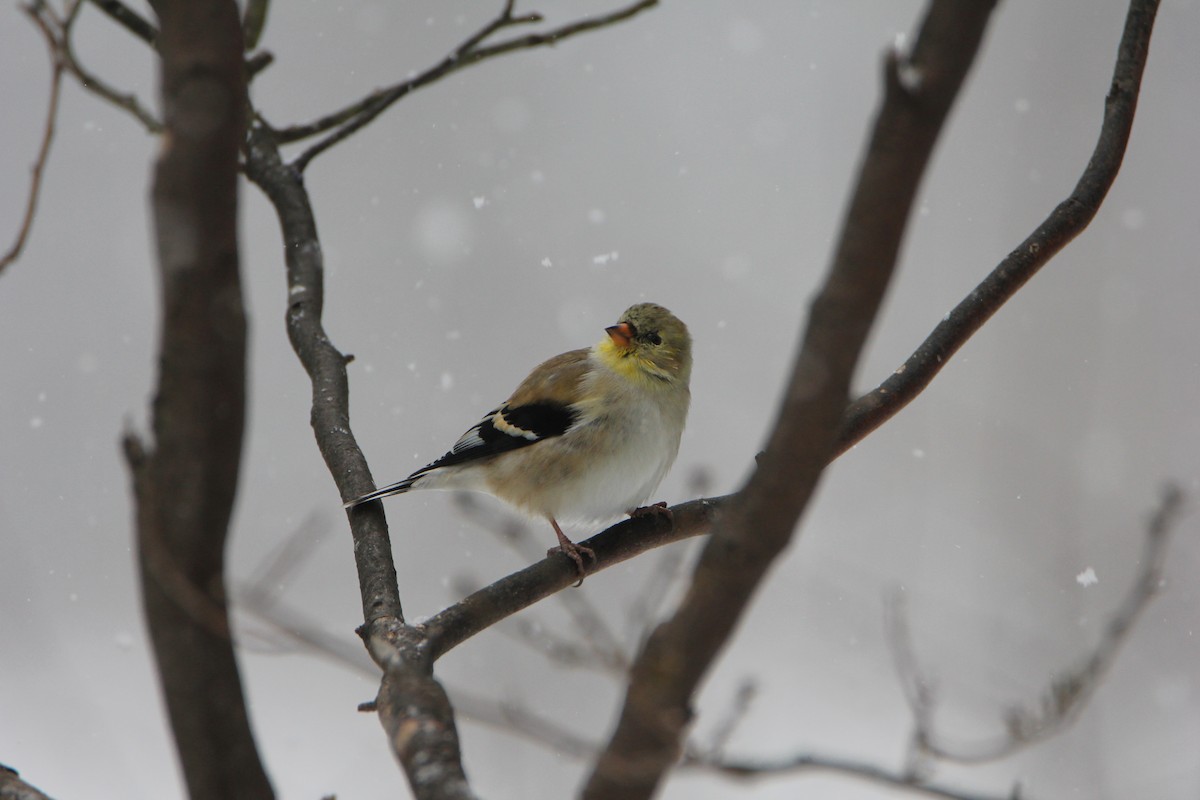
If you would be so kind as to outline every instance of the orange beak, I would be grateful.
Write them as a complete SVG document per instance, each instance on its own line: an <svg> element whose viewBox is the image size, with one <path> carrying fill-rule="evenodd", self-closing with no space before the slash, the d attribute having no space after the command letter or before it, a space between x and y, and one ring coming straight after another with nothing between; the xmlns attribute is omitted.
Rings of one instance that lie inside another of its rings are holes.
<svg viewBox="0 0 1200 800"><path fill-rule="evenodd" d="M629 323L621 322L616 325L605 328L606 332L617 346L623 349L631 349L634 332L632 327Z"/></svg>

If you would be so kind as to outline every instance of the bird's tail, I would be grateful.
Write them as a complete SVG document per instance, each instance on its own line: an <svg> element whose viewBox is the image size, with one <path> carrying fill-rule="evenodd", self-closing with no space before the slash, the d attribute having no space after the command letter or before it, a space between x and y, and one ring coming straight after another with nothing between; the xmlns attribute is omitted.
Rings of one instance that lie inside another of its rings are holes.
<svg viewBox="0 0 1200 800"><path fill-rule="evenodd" d="M352 508L370 501L397 494L404 493L411 489L414 481L417 476L411 476L401 481L375 490L344 503L344 508Z"/></svg>

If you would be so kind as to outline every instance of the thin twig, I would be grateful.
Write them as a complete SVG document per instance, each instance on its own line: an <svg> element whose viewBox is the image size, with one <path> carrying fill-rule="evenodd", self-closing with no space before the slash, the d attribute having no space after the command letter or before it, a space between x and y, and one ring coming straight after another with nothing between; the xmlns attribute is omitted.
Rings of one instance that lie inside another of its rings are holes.
<svg viewBox="0 0 1200 800"><path fill-rule="evenodd" d="M715 762L723 759L727 745L741 723L749 712L750 707L758 692L757 681L748 677L741 680L729 707L718 720L712 734L703 745L692 744L686 750L707 762Z"/></svg>
<svg viewBox="0 0 1200 800"><path fill-rule="evenodd" d="M512 15L513 2L507 2L501 13L469 37L439 63L419 74L389 88L377 91L349 106L306 125L286 127L277 131L278 141L282 144L298 141L332 130L330 134L305 150L291 163L302 173L314 158L367 125L391 105L411 92L434 82L467 66L516 50L552 45L571 36L609 26L629 18L657 4L657 0L640 0L613 12L578 21L547 32L521 37L487 47L478 46L489 36L506 27L540 21L540 15L532 14L516 17Z"/></svg>
<svg viewBox="0 0 1200 800"><path fill-rule="evenodd" d="M325 514L319 511L310 511L285 539L277 545L273 551L261 560L245 583L246 600L263 609L270 608L279 598L283 587L311 557L316 543L330 527Z"/></svg>
<svg viewBox="0 0 1200 800"><path fill-rule="evenodd" d="M634 593L626 611L627 617L626 630L633 638L629 643L633 651L640 649L653 624L659 619L670 592L680 588L685 559L691 551L687 548L671 548L662 550L643 580L641 589ZM691 470L686 482L686 496L705 497L711 492L713 483L711 471L705 467L696 467Z"/></svg>
<svg viewBox="0 0 1200 800"><path fill-rule="evenodd" d="M534 626L517 626L518 637L548 656L561 662L578 666L581 662L578 656L590 652L592 666L624 675L629 663L629 655L586 592L557 592L556 597L570 616L580 645L574 644ZM546 554L546 549L535 544L525 521L508 514L491 512L485 514L478 500L469 493L458 493L455 499L457 507L478 525L494 534L528 561L537 561Z"/></svg>
<svg viewBox="0 0 1200 800"><path fill-rule="evenodd" d="M1010 708L1005 717L1005 735L988 742L951 742L933 729L934 699L929 680L920 668L901 606L892 603L888 616L889 640L906 699L914 718L914 748L919 754L957 763L980 763L997 760L1056 735L1073 724L1102 683L1134 626L1160 588L1168 538L1180 515L1183 505L1183 494L1177 487L1169 486L1147 529L1137 577L1127 594L1110 619L1099 642L1079 664L1056 675L1035 704Z"/></svg>
<svg viewBox="0 0 1200 800"><path fill-rule="evenodd" d="M159 33L158 29L150 22L128 6L118 0L90 0L90 2L123 27L129 32L153 48L157 48Z"/></svg>
<svg viewBox="0 0 1200 800"><path fill-rule="evenodd" d="M247 52L254 50L258 45L267 20L269 5L269 0L247 0L243 17L243 23L244 47Z"/></svg>
<svg viewBox="0 0 1200 800"><path fill-rule="evenodd" d="M835 456L855 445L902 408L931 382L944 362L996 309L977 301L981 289L974 290L950 316L956 325L949 330L944 322L890 379L852 404L842 416ZM1132 0L1114 72L1114 84L1106 103L1097 149L1076 187L1110 186L1118 172L1135 114L1157 0ZM567 572L556 577L550 564L539 564L503 579L435 616L440 628L434 645L439 655L498 621L571 584ZM626 521L594 536L586 543L599 553L618 551L624 554L617 560L598 559L596 571L635 554L690 537L709 534L716 515L728 508L730 497L706 498L674 507L676 529L656 532L644 521ZM1048 220L1031 234L1020 249L1035 253L1048 252L1042 240L1048 231ZM1005 279L1008 259L993 272L981 287ZM1012 282L1008 291L990 296L993 302L1004 303L1024 282ZM1070 197L1059 209L1075 205ZM1073 225L1086 224L1086 219L1074 219ZM1053 218L1061 221L1057 211Z"/></svg>
<svg viewBox="0 0 1200 800"><path fill-rule="evenodd" d="M826 464L831 460L838 420L844 410L851 378L892 275L908 217L933 147L979 47L995 1L932 0L910 56L891 53L885 69L885 90L827 276L811 305L808 320L765 452L750 479L720 518L697 563L691 583L675 613L655 629L635 661L617 727L582 790L584 800L639 800L652 796L680 754L682 738L690 721L694 693L729 639L772 564L788 545Z"/></svg>
<svg viewBox="0 0 1200 800"><path fill-rule="evenodd" d="M471 800L475 797L466 781L453 709L441 684L433 676L427 633L422 626L408 625L404 620L389 534L380 503L347 512L350 521L364 620L359 633L372 659L385 673L373 707L418 800ZM310 199L299 172L284 164L272 131L256 121L248 132L244 166L246 176L264 191L273 204L282 228L288 279L287 335L312 384L311 422L318 447L344 499L360 495L372 481L367 464L350 429L346 357L331 343L323 327L323 259Z"/></svg>
<svg viewBox="0 0 1200 800"><path fill-rule="evenodd" d="M435 659L492 625L539 601L573 585L578 577L573 565L560 557L545 559L507 576L473 593L428 619L424 625L429 633L429 647ZM590 575L667 544L707 533L711 530L715 513L729 501L727 497L691 501L672 507L673 516L670 524L657 515L625 520L580 543L593 549L597 559L588 567Z"/></svg>
<svg viewBox="0 0 1200 800"><path fill-rule="evenodd" d="M789 777L801 773L831 773L905 791L911 794L953 800L1027 800L1018 785L1005 794L984 794L921 781L914 781L908 773L891 771L871 763L827 756L799 755L773 761L724 759L714 760L688 755L680 767L712 771L727 777L742 780L760 780Z"/></svg>
<svg viewBox="0 0 1200 800"><path fill-rule="evenodd" d="M32 169L24 216L14 241L9 249L0 259L0 274L20 257L32 228L38 206L44 171L52 147L60 101L60 92L65 66L61 51L57 46L55 33L39 11L38 6L32 4L21 6L23 10L40 30L45 37L52 64L50 90L42 138ZM74 9L68 15L65 25L70 25L75 16Z"/></svg>
<svg viewBox="0 0 1200 800"><path fill-rule="evenodd" d="M26 12L35 19L49 43L57 63L61 63L61 69L72 75L83 88L135 117L152 134L162 133L163 125L132 93L122 93L83 66L75 54L72 37L74 23L83 5L82 0L70 0L65 16L61 20L45 2L34 2L24 7ZM113 10L117 8L124 8L137 19L136 14L114 0L93 1L136 35L138 30L136 23L130 23L122 13ZM151 45L158 40L156 30Z"/></svg>
<svg viewBox="0 0 1200 800"><path fill-rule="evenodd" d="M836 454L844 453L901 410L927 387L954 354L1035 274L1091 223L1119 172L1133 124L1142 77L1159 0L1132 0L1129 6L1098 140L1088 164L1070 195L965 298L938 325L910 357L877 388L852 402L841 423Z"/></svg>
<svg viewBox="0 0 1200 800"><path fill-rule="evenodd" d="M262 604L263 587L252 583L235 589L235 606L263 627L263 631L248 630L249 634L258 636L260 641L271 643L275 653L303 653L319 657L368 679L378 680L379 669L359 646L354 646L344 638L325 631L304 612L276 602ZM599 745L580 737L564 725L508 703L492 700L461 688L447 687L457 713L464 719L519 735L529 741L552 750L557 754L583 759L594 755Z"/></svg>
<svg viewBox="0 0 1200 800"><path fill-rule="evenodd" d="M60 43L67 68L77 79L82 87L132 116L151 134L161 134L164 129L163 123L131 92L122 92L83 66L75 55L69 28L60 39Z"/></svg>

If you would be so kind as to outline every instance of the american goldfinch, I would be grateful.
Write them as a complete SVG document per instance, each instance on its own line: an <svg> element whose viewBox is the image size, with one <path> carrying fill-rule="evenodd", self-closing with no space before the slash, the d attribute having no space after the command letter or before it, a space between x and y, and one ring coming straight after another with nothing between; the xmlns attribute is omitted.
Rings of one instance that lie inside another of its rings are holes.
<svg viewBox="0 0 1200 800"><path fill-rule="evenodd" d="M666 308L647 302L630 307L594 347L566 352L538 365L507 399L459 438L448 453L402 480L346 502L347 509L372 500L417 489L473 490L489 493L525 512L548 519L558 537L559 550L574 561L582 581L585 556L595 559L593 550L573 543L563 532L558 521L596 522L624 513L632 515L655 510L642 508L676 459L690 400L691 340L687 327Z"/></svg>

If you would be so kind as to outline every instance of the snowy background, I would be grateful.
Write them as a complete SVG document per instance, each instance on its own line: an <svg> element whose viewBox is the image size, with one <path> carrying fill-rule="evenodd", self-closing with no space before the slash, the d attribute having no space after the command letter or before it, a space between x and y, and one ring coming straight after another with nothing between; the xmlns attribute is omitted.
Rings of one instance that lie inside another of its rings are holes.
<svg viewBox="0 0 1200 800"><path fill-rule="evenodd" d="M439 454L541 358L592 343L628 304L652 299L689 323L697 345L693 411L677 465L659 496L682 502L701 471L715 494L738 488L763 441L806 306L826 263L878 91L883 50L914 27L922 4L905 0L779 0L754 3L669 3L616 28L473 68L411 96L307 171L328 267L325 326L352 363L353 423L378 481L395 480ZM1165 0L1160 14L1136 124L1122 174L1094 224L990 323L911 407L832 467L799 535L701 694L696 735L710 733L747 677L759 694L728 747L733 754L777 756L809 750L899 766L911 726L883 635L884 598L903 586L918 655L938 677L941 731L965 740L995 736L1005 706L1028 701L1097 640L1136 571L1146 519L1168 478L1200 495L1200 269L1200 173L1194 151L1200 124L1200 2ZM117 442L127 425L144 429L156 355L156 289L145 193L157 141L69 81L36 228L26 254L0 280L0 759L57 798L168 798L182 793L141 623L133 564L129 482ZM1003 3L930 168L895 282L857 381L866 390L887 375L962 296L1070 191L1095 142L1125 7L1118 0ZM1200 551L1194 514L1173 539L1165 585L1092 704L1065 736L996 765L938 770L944 782L1002 794L1018 779L1032 798L1195 798L1200 790L1200 637L1195 636ZM252 328L250 427L229 563L242 582L297 528L317 529L307 560L280 588L284 601L353 647L360 600L338 497L308 430L309 385L284 336L285 280L276 219L255 188L243 196L243 263ZM308 120L437 61L502 4L274 3L263 44L278 59L252 86L257 107L277 126ZM385 798L406 794L375 717L353 710L375 690L372 681L327 660L276 651L248 626L242 662L260 748L281 797ZM555 719L589 740L604 740L621 697L617 683L593 670L557 668L516 640L506 627L479 636L438 663L445 684ZM417 619L526 563L440 493L387 501L406 613ZM42 121L48 70L42 39L11 3L0 15L0 218L6 238L17 224ZM467 773L487 798L563 798L579 784L583 762L463 719ZM95 71L155 103L151 53L88 6L77 28L78 56ZM668 785L665 798L886 798L900 795L844 778L807 777L743 786L681 772ZM653 573L654 555L590 578L580 590L623 635L633 598ZM548 13L552 25L611 6L592 1L518 6ZM551 632L569 629L560 606L550 601L526 614ZM554 537L540 524L532 532L541 548Z"/></svg>

